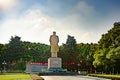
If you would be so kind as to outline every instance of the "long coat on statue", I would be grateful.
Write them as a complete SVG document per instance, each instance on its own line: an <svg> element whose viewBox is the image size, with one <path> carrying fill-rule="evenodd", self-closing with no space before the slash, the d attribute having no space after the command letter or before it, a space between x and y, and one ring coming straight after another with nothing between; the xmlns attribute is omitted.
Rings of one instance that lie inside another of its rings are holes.
<svg viewBox="0 0 120 80"><path fill-rule="evenodd" d="M57 35L51 35L50 38L51 49L51 53L56 53L56 55L59 50L59 46L58 45L59 39Z"/></svg>

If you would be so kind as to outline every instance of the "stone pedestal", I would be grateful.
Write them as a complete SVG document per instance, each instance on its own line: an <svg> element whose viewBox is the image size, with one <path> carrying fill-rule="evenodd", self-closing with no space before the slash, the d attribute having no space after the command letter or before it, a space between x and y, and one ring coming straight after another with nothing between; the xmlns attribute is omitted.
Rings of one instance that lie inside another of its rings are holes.
<svg viewBox="0 0 120 80"><path fill-rule="evenodd" d="M62 59L58 57L52 57L48 59L48 69L55 68L61 68L62 64Z"/></svg>

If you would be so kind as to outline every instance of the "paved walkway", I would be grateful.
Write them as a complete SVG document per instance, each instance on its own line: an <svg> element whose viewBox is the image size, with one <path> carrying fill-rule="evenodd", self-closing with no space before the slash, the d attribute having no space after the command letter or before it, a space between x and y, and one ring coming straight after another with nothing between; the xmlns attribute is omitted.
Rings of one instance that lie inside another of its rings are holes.
<svg viewBox="0 0 120 80"><path fill-rule="evenodd" d="M111 80L109 79L99 78L95 77L83 76L40 76L42 77L46 80Z"/></svg>

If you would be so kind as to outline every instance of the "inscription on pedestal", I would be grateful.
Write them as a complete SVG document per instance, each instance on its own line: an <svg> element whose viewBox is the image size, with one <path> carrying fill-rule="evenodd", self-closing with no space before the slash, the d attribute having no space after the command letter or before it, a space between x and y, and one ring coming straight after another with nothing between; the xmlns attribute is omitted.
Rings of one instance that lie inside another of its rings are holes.
<svg viewBox="0 0 120 80"><path fill-rule="evenodd" d="M48 69L53 68L61 68L61 61L62 63L61 58L57 58L59 57L55 58L49 58L48 61Z"/></svg>

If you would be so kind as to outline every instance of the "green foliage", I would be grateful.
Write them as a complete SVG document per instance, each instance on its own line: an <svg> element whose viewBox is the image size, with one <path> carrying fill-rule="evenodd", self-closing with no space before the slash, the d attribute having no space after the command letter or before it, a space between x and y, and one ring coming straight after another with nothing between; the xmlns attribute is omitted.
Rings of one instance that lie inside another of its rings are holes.
<svg viewBox="0 0 120 80"><path fill-rule="evenodd" d="M21 38L17 36L13 37L13 35L10 40L7 48L5 57L6 61L12 62L14 60L18 60L22 57L23 53L23 49L21 39L20 41Z"/></svg>
<svg viewBox="0 0 120 80"><path fill-rule="evenodd" d="M35 43L25 42L26 41L22 42L22 44L24 48L24 58L26 62L33 61L34 62L47 61L47 60L50 55L50 46L43 44L39 43Z"/></svg>
<svg viewBox="0 0 120 80"><path fill-rule="evenodd" d="M64 65L62 66L66 67L66 64L66 63L70 62L74 64L75 65L77 65L78 61L78 57L76 56L78 56L77 47L76 39L73 38L75 37L68 35L68 37L66 43L67 44L64 44L61 46L60 47L59 55L62 59ZM69 70L70 67L67 67ZM74 66L71 65L72 68Z"/></svg>
<svg viewBox="0 0 120 80"><path fill-rule="evenodd" d="M102 71L111 71L111 73L113 69L111 68L115 68L114 70L119 73L120 71L120 69L117 69L119 65L117 65L120 61L120 24L119 22L115 22L117 23L114 23L114 27L108 31L108 33L102 35L102 37L98 43L98 47L94 55L94 59L95 59L93 63L93 65L97 68L102 69ZM100 67L102 68L99 68Z"/></svg>
<svg viewBox="0 0 120 80"><path fill-rule="evenodd" d="M108 59L117 60L115 59L120 59L120 46L116 48L112 48L108 53L106 56Z"/></svg>
<svg viewBox="0 0 120 80"><path fill-rule="evenodd" d="M100 47L103 48L109 48L111 46L115 45L116 46L120 46L119 42L120 44L120 23L114 23L114 27L108 31L108 33L102 35L102 37L99 42Z"/></svg>
<svg viewBox="0 0 120 80"><path fill-rule="evenodd" d="M86 70L86 69L90 70L90 67L92 70L93 67L92 62L94 61L94 57L93 56L97 47L97 44L93 44L93 43L90 44L86 43L88 44L81 43L79 44L77 44L77 48L79 53L78 57L79 61L79 63L81 66L81 68Z"/></svg>
<svg viewBox="0 0 120 80"><path fill-rule="evenodd" d="M4 45L2 44L0 44L0 63L3 63L1 62L5 60L3 60L4 52ZM0 65L1 65L2 64L0 64Z"/></svg>
<svg viewBox="0 0 120 80"><path fill-rule="evenodd" d="M77 52L76 41L73 36L68 35L68 37L66 42L67 43L63 45L64 47L64 49L67 55L65 56L69 58L68 59L67 61L73 62L76 63L77 61Z"/></svg>
<svg viewBox="0 0 120 80"><path fill-rule="evenodd" d="M73 38L75 37L68 35L68 37L65 45L63 45L71 51L69 52L74 52L76 48L77 43L76 45L76 39Z"/></svg>
<svg viewBox="0 0 120 80"><path fill-rule="evenodd" d="M15 64L14 69L17 70L25 70L26 68L26 63L23 61L19 61L19 62Z"/></svg>

